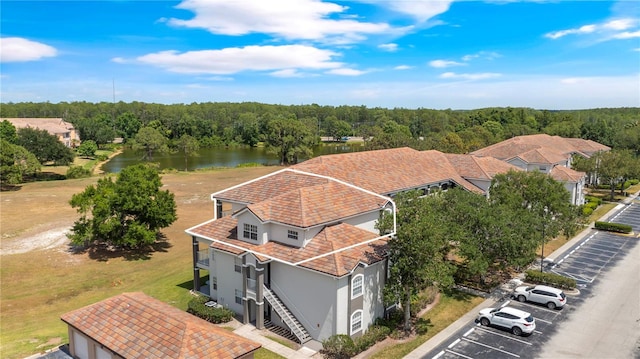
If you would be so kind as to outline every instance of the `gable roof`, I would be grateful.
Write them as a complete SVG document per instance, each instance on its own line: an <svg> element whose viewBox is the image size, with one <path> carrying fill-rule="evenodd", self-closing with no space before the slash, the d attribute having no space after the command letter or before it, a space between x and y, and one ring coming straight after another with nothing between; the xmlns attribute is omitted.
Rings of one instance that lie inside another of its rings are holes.
<svg viewBox="0 0 640 359"><path fill-rule="evenodd" d="M445 154L445 156L461 176L467 179L479 179L491 181L496 174L506 173L510 170L515 170L519 171L523 169L493 157L482 157L470 155L458 154Z"/></svg>
<svg viewBox="0 0 640 359"><path fill-rule="evenodd" d="M553 179L560 182L571 182L575 183L580 182L584 178L586 174L584 172L576 171L572 169L562 166L556 166L551 169L550 174Z"/></svg>
<svg viewBox="0 0 640 359"><path fill-rule="evenodd" d="M247 208L257 216L262 222L272 221L304 228L335 221L371 211L380 210L389 201L382 198L334 181L327 181L324 183L306 187L302 187L289 191L255 204L250 204Z"/></svg>
<svg viewBox="0 0 640 359"><path fill-rule="evenodd" d="M452 181L470 191L477 193L483 193L480 189L464 179L455 169L447 159L443 153L435 150L425 151L419 151L405 147L391 149L356 152L316 157L293 166L293 168L307 172L325 175L363 188L379 194L387 194L415 188L432 183Z"/></svg>
<svg viewBox="0 0 640 359"><path fill-rule="evenodd" d="M530 163L548 163L553 164L569 158L572 154L577 153L589 158L594 152L603 151L609 151L609 147L590 140L564 138L559 136L551 136L547 134L534 134L536 135L517 136L472 152L471 155L482 156L489 156L504 160L508 160L518 157Z"/></svg>
<svg viewBox="0 0 640 359"><path fill-rule="evenodd" d="M61 316L62 320L120 356L126 358L146 358L150 359L181 358L239 358L257 350L261 345L220 328L206 321L139 292L132 292L115 296L102 301L67 313Z"/></svg>
<svg viewBox="0 0 640 359"><path fill-rule="evenodd" d="M383 259L386 251L387 238L380 238L377 234L346 223L341 223L326 227L315 236L306 246L301 248L289 246L273 240L261 245L249 243L238 239L237 234L237 219L228 216L187 229L187 233L214 241L210 247L236 255L251 253L260 261L274 260L339 277L348 273L360 263L371 264Z"/></svg>

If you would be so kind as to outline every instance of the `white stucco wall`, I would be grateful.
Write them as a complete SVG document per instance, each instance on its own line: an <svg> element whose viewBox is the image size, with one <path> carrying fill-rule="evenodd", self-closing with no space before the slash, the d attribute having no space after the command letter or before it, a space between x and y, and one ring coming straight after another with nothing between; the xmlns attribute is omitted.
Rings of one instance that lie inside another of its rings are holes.
<svg viewBox="0 0 640 359"><path fill-rule="evenodd" d="M228 253L220 251L215 251L214 255L215 259L214 264L215 269L212 270L211 273L217 273L217 302L239 314L243 314L243 304L235 304L235 289L241 290L243 289L242 280L242 274L235 271L235 259L237 257Z"/></svg>
<svg viewBox="0 0 640 359"><path fill-rule="evenodd" d="M271 262L271 288L315 340L323 340L334 334L336 311L336 295L339 281L331 277L307 270L290 266L276 262Z"/></svg>
<svg viewBox="0 0 640 359"><path fill-rule="evenodd" d="M477 187L481 189L486 193L489 189L491 182L491 180L479 179L466 179L473 184Z"/></svg>
<svg viewBox="0 0 640 359"><path fill-rule="evenodd" d="M383 290L385 282L385 277L386 273L384 261L381 262L375 263L365 268L364 273L363 323L363 328L364 330L374 323L376 318L384 316L383 294Z"/></svg>

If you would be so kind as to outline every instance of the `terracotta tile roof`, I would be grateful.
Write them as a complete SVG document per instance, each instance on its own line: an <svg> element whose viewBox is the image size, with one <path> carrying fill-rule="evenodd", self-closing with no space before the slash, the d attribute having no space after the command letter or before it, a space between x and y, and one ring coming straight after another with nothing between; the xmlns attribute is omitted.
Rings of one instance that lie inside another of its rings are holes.
<svg viewBox="0 0 640 359"><path fill-rule="evenodd" d="M326 227L313 238L305 247L301 248L285 245L273 240L263 245L253 244L237 239L237 220L229 216L215 221L211 221L187 230L189 234L212 240L211 247L237 255L249 252L255 255L260 261L275 260L281 261L291 264L297 264L302 267L336 276L341 276L346 274L350 271L360 262L369 264L382 260L384 251L386 247L386 239L374 240L379 236L375 233L344 223Z"/></svg>
<svg viewBox="0 0 640 359"><path fill-rule="evenodd" d="M225 330L192 315L139 292L121 294L102 301L67 313L61 316L62 320L124 358L166 359L171 358L238 358L258 349L261 345Z"/></svg>
<svg viewBox="0 0 640 359"><path fill-rule="evenodd" d="M489 156L504 160L509 160L516 157L520 157L524 160L530 159L534 163L558 163L557 158L563 157L565 159L569 158L573 153L580 153L588 157L596 150L609 150L610 148L592 141L577 139L570 139L557 136L552 136L545 134L535 134L537 135L518 136L475 151L470 153L473 155L482 156ZM543 151L536 153L535 150Z"/></svg>
<svg viewBox="0 0 640 359"><path fill-rule="evenodd" d="M442 153L434 150L428 151L418 151L407 147L401 148L357 152L333 155L326 155L310 159L291 167L306 172L320 174L344 181L379 194L385 194L419 187L423 185L451 180L471 191L478 192L483 192L460 176Z"/></svg>
<svg viewBox="0 0 640 359"><path fill-rule="evenodd" d="M562 166L554 166L550 172L551 177L557 181L562 182L572 182L576 183L580 181L586 174L583 172L576 171L572 169Z"/></svg>
<svg viewBox="0 0 640 359"><path fill-rule="evenodd" d="M340 183L335 181L329 181L322 184L294 189L258 203L249 205L248 209L264 222L273 221L304 228L335 221L356 215L380 209L388 202L382 198Z"/></svg>
<svg viewBox="0 0 640 359"><path fill-rule="evenodd" d="M44 130L52 134L60 134L67 133L73 130L73 125L65 121L61 118L1 118L0 121L6 120L13 124L17 129L22 128L33 128L37 129Z"/></svg>
<svg viewBox="0 0 640 359"><path fill-rule="evenodd" d="M522 170L522 169L506 162L492 157L484 157L462 154L445 154L445 156L461 176L467 179L477 179L492 180L495 175L508 172L510 170Z"/></svg>
<svg viewBox="0 0 640 359"><path fill-rule="evenodd" d="M229 200L247 204L256 203L260 202L278 195L304 187L326 184L330 180L320 177L302 174L286 170L281 170L268 175L219 192L214 193L212 196L223 200Z"/></svg>
<svg viewBox="0 0 640 359"><path fill-rule="evenodd" d="M587 140L579 138L566 138L565 140L569 142L576 150L587 157L589 157L596 153L600 151L608 151L612 149L607 146L591 140Z"/></svg>

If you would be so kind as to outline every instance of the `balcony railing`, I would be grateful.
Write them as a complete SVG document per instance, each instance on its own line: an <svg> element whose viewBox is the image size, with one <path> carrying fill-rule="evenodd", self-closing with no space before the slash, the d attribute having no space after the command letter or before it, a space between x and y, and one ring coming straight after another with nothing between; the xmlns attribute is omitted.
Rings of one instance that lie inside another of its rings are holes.
<svg viewBox="0 0 640 359"><path fill-rule="evenodd" d="M208 250L201 250L203 251L198 251L198 258L197 263L204 266L208 267L209 265L209 254Z"/></svg>

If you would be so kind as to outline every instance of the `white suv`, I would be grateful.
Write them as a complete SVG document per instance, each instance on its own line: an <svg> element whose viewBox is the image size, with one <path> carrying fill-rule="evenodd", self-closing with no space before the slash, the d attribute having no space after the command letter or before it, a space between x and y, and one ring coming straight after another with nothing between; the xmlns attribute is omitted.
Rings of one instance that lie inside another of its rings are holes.
<svg viewBox="0 0 640 359"><path fill-rule="evenodd" d="M513 297L517 299L521 302L530 301L545 305L550 309L562 308L566 303L566 296L562 290L547 286L541 285L537 285L535 286L522 286L518 287L514 290Z"/></svg>
<svg viewBox="0 0 640 359"><path fill-rule="evenodd" d="M487 308L480 311L478 320L483 326L493 325L503 327L511 330L512 333L516 335L529 334L535 330L535 321L530 313L510 307L503 307L501 308Z"/></svg>

